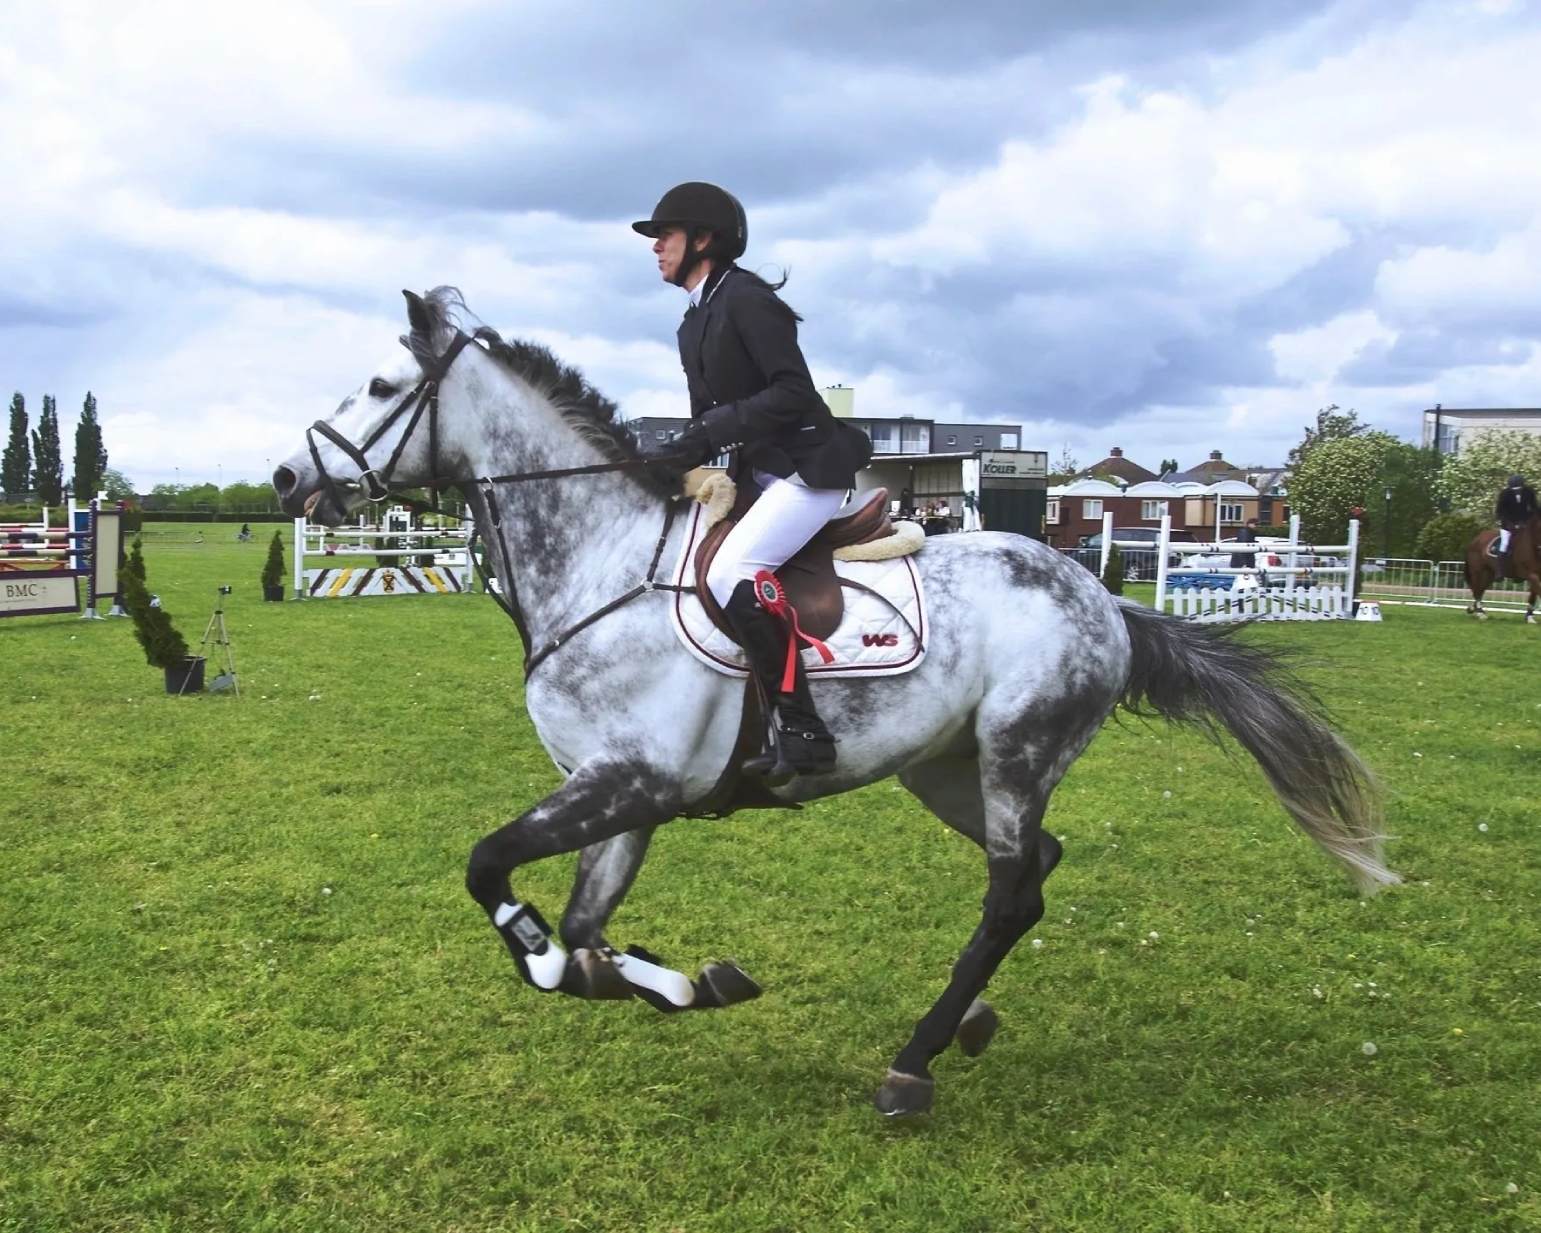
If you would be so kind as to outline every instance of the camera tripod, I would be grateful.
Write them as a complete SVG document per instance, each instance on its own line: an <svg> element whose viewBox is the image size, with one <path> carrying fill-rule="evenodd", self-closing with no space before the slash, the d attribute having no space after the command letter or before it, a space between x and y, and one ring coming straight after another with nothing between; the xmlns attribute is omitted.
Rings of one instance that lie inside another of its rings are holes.
<svg viewBox="0 0 1541 1233"><path fill-rule="evenodd" d="M197 655L211 660L210 643L220 650L219 663L222 670L209 684L209 691L215 693L231 690L239 697L239 687L233 653L224 617L223 598L227 589L221 588L213 613L200 640Z"/></svg>

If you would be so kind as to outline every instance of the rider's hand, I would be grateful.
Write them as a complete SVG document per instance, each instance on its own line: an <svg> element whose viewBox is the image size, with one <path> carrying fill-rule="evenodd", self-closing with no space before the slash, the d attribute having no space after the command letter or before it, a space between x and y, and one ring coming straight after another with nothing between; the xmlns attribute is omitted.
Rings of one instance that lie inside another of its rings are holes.
<svg viewBox="0 0 1541 1233"><path fill-rule="evenodd" d="M689 470L711 461L721 451L712 442L705 428L697 421L692 421L670 445L667 454L669 461L684 470Z"/></svg>

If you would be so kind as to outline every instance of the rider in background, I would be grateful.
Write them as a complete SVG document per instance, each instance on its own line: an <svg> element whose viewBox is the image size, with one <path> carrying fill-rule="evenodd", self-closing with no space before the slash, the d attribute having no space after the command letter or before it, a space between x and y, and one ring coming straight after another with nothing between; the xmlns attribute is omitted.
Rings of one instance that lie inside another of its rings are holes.
<svg viewBox="0 0 1541 1233"><path fill-rule="evenodd" d="M1523 476L1516 474L1510 477L1507 485L1498 496L1495 513L1501 527L1497 553L1498 581L1506 578L1510 571L1509 553L1512 534L1526 524L1537 512L1538 507L1536 494L1533 488L1527 484Z"/></svg>
<svg viewBox="0 0 1541 1233"><path fill-rule="evenodd" d="M748 773L824 774L835 765L834 738L819 717L798 655L794 691L780 692L790 630L759 605L753 580L760 570L777 571L836 514L871 452L871 441L857 427L836 420L814 386L797 340L798 315L775 294L781 288L734 264L748 243L744 208L734 196L716 185L690 181L667 191L649 218L632 224L635 231L650 238L661 278L687 292L689 304L677 336L690 397L692 420L671 451L678 466L694 467L732 449L728 474L737 484L758 486L760 497L725 539L708 573L707 586L723 609L772 708L784 760L779 766L768 751L744 765Z"/></svg>

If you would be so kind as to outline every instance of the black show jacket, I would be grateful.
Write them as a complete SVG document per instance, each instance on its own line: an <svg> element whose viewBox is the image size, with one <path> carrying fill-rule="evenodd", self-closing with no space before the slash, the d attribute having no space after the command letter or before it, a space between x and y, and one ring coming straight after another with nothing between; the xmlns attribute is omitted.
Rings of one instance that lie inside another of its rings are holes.
<svg viewBox="0 0 1541 1233"><path fill-rule="evenodd" d="M730 462L729 473L736 481L758 469L785 478L796 472L810 488L839 489L853 487L855 475L871 458L871 442L861 430L837 420L816 390L797 341L796 321L769 286L732 265L709 275L700 307L689 310L677 333L680 354L688 385L693 418L700 419L714 447L741 446Z"/></svg>
<svg viewBox="0 0 1541 1233"><path fill-rule="evenodd" d="M1505 487L1500 493L1496 505L1495 513L1501 523L1507 525L1524 523L1537 512L1537 498L1534 489L1528 485L1518 488Z"/></svg>

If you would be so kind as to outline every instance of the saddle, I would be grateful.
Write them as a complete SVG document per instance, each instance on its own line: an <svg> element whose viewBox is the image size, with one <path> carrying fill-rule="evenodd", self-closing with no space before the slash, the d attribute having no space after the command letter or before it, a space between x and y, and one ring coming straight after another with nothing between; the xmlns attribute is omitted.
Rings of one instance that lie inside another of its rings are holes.
<svg viewBox="0 0 1541 1233"><path fill-rule="evenodd" d="M842 585L834 567L834 552L841 548L884 540L897 534L889 515L889 496L886 487L873 489L861 505L851 514L832 520L776 572L804 631L817 639L828 639L839 626L845 609ZM726 618L706 584L708 569L727 535L748 510L758 493L749 485L739 485L731 511L708 532L697 551L694 564L697 596L716 629L737 640Z"/></svg>

